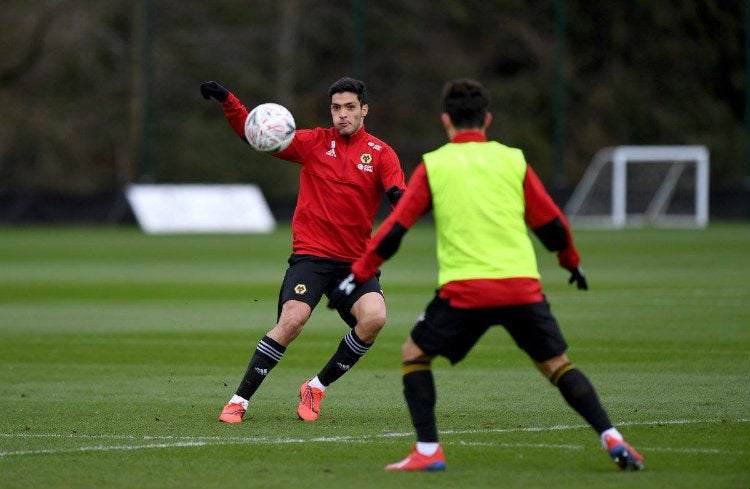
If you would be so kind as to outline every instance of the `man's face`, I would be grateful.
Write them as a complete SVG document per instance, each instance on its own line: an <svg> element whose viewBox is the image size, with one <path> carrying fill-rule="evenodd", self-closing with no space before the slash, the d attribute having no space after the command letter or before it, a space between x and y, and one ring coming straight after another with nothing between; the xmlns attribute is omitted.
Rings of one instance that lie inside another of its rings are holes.
<svg viewBox="0 0 750 489"><path fill-rule="evenodd" d="M349 136L353 134L362 126L363 120L368 111L368 104L361 105L355 92L344 92L332 94L330 107L333 125L341 136Z"/></svg>

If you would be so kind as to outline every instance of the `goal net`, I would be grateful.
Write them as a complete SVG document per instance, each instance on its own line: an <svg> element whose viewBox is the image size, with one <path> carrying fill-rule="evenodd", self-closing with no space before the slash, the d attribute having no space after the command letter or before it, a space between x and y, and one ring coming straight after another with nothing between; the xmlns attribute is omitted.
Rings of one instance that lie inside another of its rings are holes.
<svg viewBox="0 0 750 489"><path fill-rule="evenodd" d="M618 146L601 149L597 152L564 208L564 212L571 224L586 227L615 228L651 226L704 228L708 223L709 155L705 146Z"/></svg>

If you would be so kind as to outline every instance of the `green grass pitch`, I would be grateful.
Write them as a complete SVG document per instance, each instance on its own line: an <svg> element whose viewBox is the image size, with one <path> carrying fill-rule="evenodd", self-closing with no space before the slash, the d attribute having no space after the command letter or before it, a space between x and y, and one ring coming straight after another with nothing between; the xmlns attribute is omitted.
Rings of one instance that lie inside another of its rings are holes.
<svg viewBox="0 0 750 489"><path fill-rule="evenodd" d="M439 359L434 366L438 392L438 420L448 464L445 473L388 473L382 467L403 458L415 439L400 388L400 344L435 289L436 274L431 225L422 223L406 236L399 254L384 266L382 280L389 305L389 321L374 347L352 371L329 389L319 421L305 424L296 418L298 386L321 367L347 330L343 323L322 305L258 392L242 425L227 425L216 421L221 408L234 391L257 341L275 322L277 292L290 250L290 230L284 225L270 235L148 236L133 228L0 227L0 488L286 488L290 487L363 488L735 488L750 488L750 227L746 222L713 224L707 230L577 230L576 237L591 290L576 291L552 254L540 250L539 261L547 295L568 339L572 361L590 377L615 423L646 460L645 472L621 473L606 455L595 435L530 364L500 327L492 329L464 362L454 367Z"/></svg>

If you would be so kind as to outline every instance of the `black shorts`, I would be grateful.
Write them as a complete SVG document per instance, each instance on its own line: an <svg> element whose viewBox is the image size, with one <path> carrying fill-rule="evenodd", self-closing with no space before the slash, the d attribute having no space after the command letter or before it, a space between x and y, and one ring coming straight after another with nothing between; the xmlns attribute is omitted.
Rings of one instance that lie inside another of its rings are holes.
<svg viewBox="0 0 750 489"><path fill-rule="evenodd" d="M343 261L319 257L311 255L292 254L288 261L289 267L286 272L279 294L277 321L281 314L283 304L290 299L301 301L307 304L313 309L317 306L323 295L329 296L334 287L351 272L351 263ZM351 327L356 326L356 320L350 311L354 303L364 294L371 292L383 293L377 276L370 279L355 290L349 298L337 308L338 313L345 322Z"/></svg>
<svg viewBox="0 0 750 489"><path fill-rule="evenodd" d="M451 307L447 300L441 298L436 295L411 331L411 336L415 343L428 355L442 355L455 364L464 358L482 336L493 325L503 325L518 346L537 362L542 362L567 351L567 345L557 322L546 300L531 304L471 309L462 309Z"/></svg>

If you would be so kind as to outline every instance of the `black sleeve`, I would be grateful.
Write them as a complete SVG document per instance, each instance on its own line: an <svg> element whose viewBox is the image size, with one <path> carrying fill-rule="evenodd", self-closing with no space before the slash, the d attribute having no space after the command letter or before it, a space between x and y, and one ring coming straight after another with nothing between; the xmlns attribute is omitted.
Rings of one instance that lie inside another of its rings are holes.
<svg viewBox="0 0 750 489"><path fill-rule="evenodd" d="M559 217L555 217L553 220L546 224L532 229L532 230L546 248L550 251L560 251L566 249L568 246L568 239L566 230L563 223Z"/></svg>
<svg viewBox="0 0 750 489"><path fill-rule="evenodd" d="M395 206L403 194L404 190L395 185L394 185L386 190L386 195L391 205Z"/></svg>
<svg viewBox="0 0 750 489"><path fill-rule="evenodd" d="M375 250L375 253L384 260L387 260L394 255L400 246L402 240L407 231L405 227L396 222L381 241Z"/></svg>

